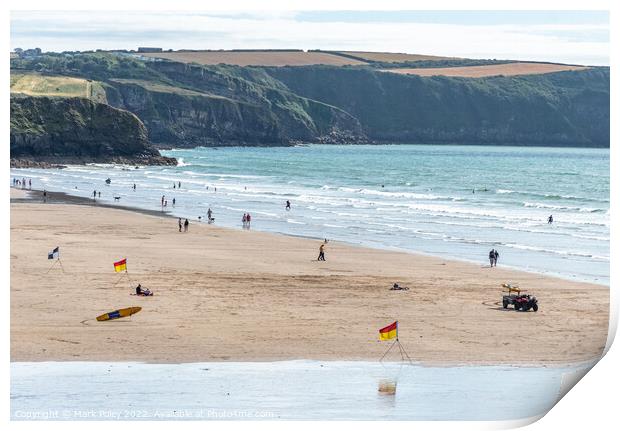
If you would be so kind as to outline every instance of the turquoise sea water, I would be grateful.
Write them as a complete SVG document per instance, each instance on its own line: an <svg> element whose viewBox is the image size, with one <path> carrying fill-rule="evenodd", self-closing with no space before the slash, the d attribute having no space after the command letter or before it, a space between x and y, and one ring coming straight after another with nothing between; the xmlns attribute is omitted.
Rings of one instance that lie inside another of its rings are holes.
<svg viewBox="0 0 620 431"><path fill-rule="evenodd" d="M412 251L487 264L488 251L493 247L500 252L499 265L609 285L609 149L591 149L507 147L385 145L377 146L311 146L260 148L204 148L163 151L181 162L178 167L153 167L139 168L104 165L74 166L61 170L13 169L12 176L33 178L33 187L91 197L94 189L102 191L102 200L112 202L114 195L122 197L119 204L159 210L162 195L166 196L168 212L195 220L211 209L218 225L240 228L243 212L252 213L252 229L339 240L375 247ZM291 211L285 211L285 200L291 201ZM551 225L546 222L551 213L555 220ZM108 177L113 180L109 186L103 182ZM179 182L182 188L173 188L173 182Z"/></svg>

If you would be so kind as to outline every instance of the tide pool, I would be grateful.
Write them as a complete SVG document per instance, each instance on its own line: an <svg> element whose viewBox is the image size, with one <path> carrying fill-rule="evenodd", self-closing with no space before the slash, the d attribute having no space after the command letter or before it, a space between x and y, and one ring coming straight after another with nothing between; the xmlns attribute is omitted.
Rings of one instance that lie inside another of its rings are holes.
<svg viewBox="0 0 620 431"><path fill-rule="evenodd" d="M118 362L51 362L11 364L11 418L15 420L247 420L301 419L348 420L476 420L491 421L524 419L538 416L547 412L575 382L591 368L592 364L569 367L523 367L489 366L435 367L395 363L298 360L275 362L218 362L182 364L153 364Z"/></svg>

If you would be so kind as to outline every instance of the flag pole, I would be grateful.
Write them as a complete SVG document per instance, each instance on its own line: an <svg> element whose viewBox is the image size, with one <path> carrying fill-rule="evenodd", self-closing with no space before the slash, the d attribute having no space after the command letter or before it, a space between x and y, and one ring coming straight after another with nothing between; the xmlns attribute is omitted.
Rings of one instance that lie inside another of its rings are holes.
<svg viewBox="0 0 620 431"><path fill-rule="evenodd" d="M380 362L382 362L385 357L397 343L398 341L398 339L396 339L389 347L387 350L380 359Z"/></svg>
<svg viewBox="0 0 620 431"><path fill-rule="evenodd" d="M65 273L64 268L61 261L60 257L59 256L57 260L60 266L63 273L63 274Z"/></svg>
<svg viewBox="0 0 620 431"><path fill-rule="evenodd" d="M58 261L59 260L55 259L51 266L48 269L45 274L48 274L54 267L58 262ZM64 270L63 271L64 273Z"/></svg>

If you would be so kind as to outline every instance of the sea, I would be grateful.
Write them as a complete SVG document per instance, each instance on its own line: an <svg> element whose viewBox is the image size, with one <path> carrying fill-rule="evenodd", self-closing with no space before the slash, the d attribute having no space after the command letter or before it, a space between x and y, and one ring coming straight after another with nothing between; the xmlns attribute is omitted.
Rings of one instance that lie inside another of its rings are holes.
<svg viewBox="0 0 620 431"><path fill-rule="evenodd" d="M421 145L302 145L293 147L227 147L166 150L161 154L179 159L178 166L144 167L98 164L68 167L64 169L11 169L13 178L33 178L32 187L92 198L93 190L101 191L101 201L112 204L161 211L197 222L206 222L207 210L211 209L216 225L241 229L244 212L252 215L252 229L306 237L336 240L377 248L419 253L488 265L488 254L491 249L499 251L498 265L570 279L609 285L610 247L610 149ZM168 204L161 206L162 195ZM292 206L286 210L287 199Z"/></svg>

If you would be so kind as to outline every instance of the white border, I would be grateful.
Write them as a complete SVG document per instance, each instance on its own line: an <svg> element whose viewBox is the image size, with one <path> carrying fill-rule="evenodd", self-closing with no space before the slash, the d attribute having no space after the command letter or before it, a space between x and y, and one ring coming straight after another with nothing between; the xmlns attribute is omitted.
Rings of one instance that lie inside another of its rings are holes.
<svg viewBox="0 0 620 431"><path fill-rule="evenodd" d="M12 0L2 5L2 44L5 54L9 52L10 23L10 10L173 10L352 10L463 10L467 9L490 10L611 10L611 52L619 50L618 33L620 7L617 2L598 0L583 2L571 0L558 1L538 0L503 1L475 0L464 2L452 0L414 1L393 0L389 2L362 0L267 1L229 0L223 2L178 0L172 3L143 0L132 1L108 0L104 3L66 0L47 1L39 0ZM617 421L615 407L618 391L619 376L616 364L620 363L618 347L612 347L602 361L542 419L531 426L532 429L592 429L601 430L614 428ZM45 424L14 422L9 424L11 429L70 429L81 430L86 427L94 430L124 427L162 429L172 426L193 429L215 428L220 429L234 429L250 425L254 428L268 430L332 428L353 427L357 429L374 429L388 426L392 429L409 429L413 427L442 430L451 429L494 429L521 426L532 421L514 422L407 422L371 423L309 422L197 423L88 423L62 422ZM5 240L0 257L6 282L2 284L4 297L2 303L2 356L4 365L1 369L2 395L0 415L6 425L9 417L9 327L10 305L9 295L10 243ZM4 138L0 157L6 164L1 177L5 185L9 184L8 106L9 92L9 56L5 55L2 76L3 111L2 134ZM614 286L618 274L617 256L618 247L616 223L611 223L611 292L612 305L608 349L617 329L618 307L617 290ZM611 54L612 88L611 104L612 120L612 142L617 141L618 131L618 89L617 56ZM611 159L611 214L617 214L618 151L612 144ZM10 222L8 187L1 187L2 212L0 211L4 228L4 238L8 238ZM528 400L506 400L509 404Z"/></svg>

